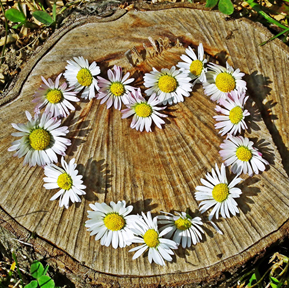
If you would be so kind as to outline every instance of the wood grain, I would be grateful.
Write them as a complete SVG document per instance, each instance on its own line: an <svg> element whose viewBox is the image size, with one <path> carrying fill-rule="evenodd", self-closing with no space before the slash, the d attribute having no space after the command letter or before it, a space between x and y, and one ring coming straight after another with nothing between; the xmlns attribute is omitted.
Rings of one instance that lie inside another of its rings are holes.
<svg viewBox="0 0 289 288"><path fill-rule="evenodd" d="M30 70L23 71L15 87L0 108L1 132L0 161L1 165L0 206L15 222L14 226L20 225L29 231L35 231L43 241L66 253L72 259L66 263L82 263L93 277L91 284L113 285L108 281L115 281L124 287L168 285L178 285L201 282L240 265L286 234L289 213L288 174L288 97L289 85L287 80L288 48L277 39L261 47L260 43L270 38L271 34L259 25L243 19L226 21L225 16L217 12L179 8L159 11L131 11L119 18L98 22L89 17L59 32L60 36L53 39L31 61ZM134 206L134 212L147 211L157 214L161 211L184 211L188 208L197 214L198 204L194 198L195 188L216 163L222 164L218 151L223 139L214 128L215 104L204 94L201 85L195 85L192 95L183 102L170 107L166 112L169 116L163 130L154 127L153 133L139 132L129 128L131 119L121 119L121 113L113 109L108 109L96 99L79 103L76 112L63 122L69 127L72 143L67 152L69 160L75 156L79 172L83 174L87 193L80 204L73 205L67 210L58 207L58 201L48 201L55 192L43 189L43 168L22 166L23 159L14 158L7 150L15 138L10 135L13 131L11 123L26 123L24 110L33 112L32 95L42 82L40 76L53 77L64 71L67 61L77 55L98 63L105 78L107 69L116 64L121 66L135 77L137 85L142 85L142 76L154 67L158 69L175 65L188 45L195 47L202 41L207 56L216 58L223 65L226 58L230 64L246 73L252 116L249 130L245 135L254 141L271 165L264 173L250 178L243 175L244 181L239 185L243 192L239 201L240 215L216 222L225 235L218 235L209 224L205 224L206 234L203 241L190 249L178 249L173 261L164 267L150 265L146 256L133 261L128 248L118 249L103 247L89 235L84 226L90 203L125 200ZM154 48L148 37L152 39L158 48Z"/></svg>

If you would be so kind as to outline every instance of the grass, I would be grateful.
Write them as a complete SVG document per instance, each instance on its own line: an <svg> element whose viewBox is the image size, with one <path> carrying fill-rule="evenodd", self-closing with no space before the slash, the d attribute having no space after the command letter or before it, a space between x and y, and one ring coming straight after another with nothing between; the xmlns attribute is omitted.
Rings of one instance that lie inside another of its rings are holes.
<svg viewBox="0 0 289 288"><path fill-rule="evenodd" d="M257 261L254 265L247 267L246 271L241 274L237 283L233 288L276 288L289 287L289 239L287 238L282 244L268 249L267 253Z"/></svg>
<svg viewBox="0 0 289 288"><path fill-rule="evenodd" d="M283 243L268 249L267 253L252 265L247 265L245 271L239 272L237 275L237 283L233 284L230 286L223 286L221 282L212 288L224 287L237 288L279 288L288 287L289 283L289 239L287 238ZM31 288L31 283L35 283L37 279L44 278L52 285L43 288L61 288L56 286L59 281L47 275L48 270L48 266L44 267L40 261L36 260L32 262L28 268L23 267L18 262L16 254L13 250L11 253L8 253L9 257L4 257L0 252L0 288ZM61 286L63 288L74 288L73 283L68 283Z"/></svg>
<svg viewBox="0 0 289 288"><path fill-rule="evenodd" d="M4 261L0 261L0 288L57 288L61 288L59 286L55 286L54 280L48 275L47 276L49 266L47 265L44 267L40 261L36 260L31 263L29 271L22 269L18 262L17 257L13 250L11 254L11 259L7 259Z"/></svg>

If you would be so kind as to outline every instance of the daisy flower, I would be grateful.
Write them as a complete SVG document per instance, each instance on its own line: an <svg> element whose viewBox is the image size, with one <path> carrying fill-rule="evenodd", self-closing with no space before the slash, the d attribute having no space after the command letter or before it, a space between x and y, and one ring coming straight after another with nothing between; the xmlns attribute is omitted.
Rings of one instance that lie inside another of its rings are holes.
<svg viewBox="0 0 289 288"><path fill-rule="evenodd" d="M101 104L107 101L106 105L108 110L114 103L115 109L121 110L122 101L125 104L129 104L127 99L129 92L135 90L135 88L131 86L127 85L134 81L134 78L128 79L131 73L127 72L122 79L122 68L116 65L113 67L114 73L110 68L107 72L109 81L99 76L97 77L99 82L98 83L100 88L99 93L97 99L102 99Z"/></svg>
<svg viewBox="0 0 289 288"><path fill-rule="evenodd" d="M244 120L245 117L251 114L246 110L244 110L244 106L249 96L244 97L246 93L244 92L239 95L236 91L232 91L227 99L220 98L219 102L224 108L217 105L215 109L218 113L219 112L225 115L214 116L215 120L219 123L214 124L216 129L220 129L221 128L220 132L222 136L228 133L235 135L243 130L247 129L247 126Z"/></svg>
<svg viewBox="0 0 289 288"><path fill-rule="evenodd" d="M28 163L31 167L37 165L42 166L54 162L58 163L57 154L65 156L65 152L67 148L72 142L64 136L69 132L67 126L60 127L62 121L51 117L50 113L36 114L33 119L31 115L28 111L25 111L28 120L28 124L16 124L12 123L12 126L21 132L12 133L12 136L20 137L22 138L13 142L11 147L9 147L8 151L16 151L15 156L21 157L25 155L24 161L24 165Z"/></svg>
<svg viewBox="0 0 289 288"><path fill-rule="evenodd" d="M153 260L157 264L164 266L165 264L164 260L168 261L172 261L172 257L170 255L174 254L171 249L178 249L178 244L171 240L163 238L161 237L165 234L164 231L159 233L157 222L158 218L157 216L152 219L150 211L147 213L147 217L142 211L142 218L135 222L134 226L132 230L135 235L136 236L132 239L132 243L141 243L143 244L128 251L131 252L138 251L133 255L133 260L137 258L142 254L148 249L148 259L151 264Z"/></svg>
<svg viewBox="0 0 289 288"><path fill-rule="evenodd" d="M226 166L232 165L231 167L231 171L236 174L244 173L252 176L254 171L255 174L257 174L261 171L265 171L265 165L263 164L270 165L266 160L262 158L262 154L255 148L253 146L254 143L245 137L239 136L229 136L220 146L221 150L219 152Z"/></svg>
<svg viewBox="0 0 289 288"><path fill-rule="evenodd" d="M226 174L225 165L222 163L220 171L216 163L215 170L213 168L211 176L208 172L206 176L207 180L201 178L201 183L205 186L197 186L196 188L195 197L197 201L201 201L200 205L200 212L203 213L210 208L214 206L213 210L209 213L209 221L213 218L214 214L218 220L219 212L225 219L226 217L230 218L230 213L235 216L239 211L237 207L237 203L233 198L239 198L242 193L240 189L235 187L239 182L243 180L237 176L228 184Z"/></svg>
<svg viewBox="0 0 289 288"><path fill-rule="evenodd" d="M49 113L50 112L52 116L59 117L65 117L69 115L69 110L75 111L74 106L70 102L70 101L74 102L78 102L80 100L75 96L76 92L71 91L74 87L67 88L67 83L63 83L63 84L59 86L59 81L62 75L62 73L57 76L55 83L49 78L48 80L41 76L43 83L40 87L38 91L34 95L35 99L31 102L39 102L35 108L35 113L39 112L42 108L46 106L45 112Z"/></svg>
<svg viewBox="0 0 289 288"><path fill-rule="evenodd" d="M44 167L44 173L47 177L44 178L44 182L48 182L43 185L46 189L56 189L60 188L60 190L50 199L51 201L55 200L60 197L59 204L60 208L64 206L67 210L69 206L69 199L72 203L77 202L81 202L79 195L83 195L87 194L81 189L85 189L87 187L81 183L83 183L82 179L82 175L78 175L78 170L76 170L77 165L74 158L67 163L62 156L61 161L62 168L59 167L53 164L48 165Z"/></svg>
<svg viewBox="0 0 289 288"><path fill-rule="evenodd" d="M200 217L196 217L192 218L191 216L184 212L179 213L175 212L178 216L165 212L161 212L167 215L160 215L158 218L160 224L167 224L160 229L165 234L166 238L171 238L173 234L173 241L179 244L182 242L182 248L190 247L193 243L194 245L201 241L202 237L201 233L204 233L203 229L200 226L203 224Z"/></svg>
<svg viewBox="0 0 289 288"><path fill-rule="evenodd" d="M192 80L194 80L198 81L202 83L206 82L206 76L207 68L205 68L205 63L206 65L207 61L204 57L204 49L202 43L200 43L198 47L198 58L195 53L191 47L188 47L185 51L187 55L181 55L180 59L181 58L184 62L179 62L176 66L186 73L188 73Z"/></svg>
<svg viewBox="0 0 289 288"><path fill-rule="evenodd" d="M183 102L184 100L183 96L187 97L190 96L190 92L192 91L192 86L190 82L191 79L188 74L180 70L176 70L174 66L170 69L164 68L160 72L154 68L152 72L144 74L144 86L147 87L146 94L149 96L156 93L160 100L164 104L169 103L170 105L173 103Z"/></svg>
<svg viewBox="0 0 289 288"><path fill-rule="evenodd" d="M160 118L167 117L167 115L157 112L166 108L167 107L160 107L156 106L162 102L157 98L156 94L152 94L147 102L142 96L140 88L137 90L132 91L131 96L128 98L129 104L125 104L128 108L121 111L123 113L122 118L127 118L132 115L134 115L130 126L133 130L134 128L142 132L145 127L146 132L151 132L151 127L153 121L158 128L162 129L161 124L166 123Z"/></svg>
<svg viewBox="0 0 289 288"><path fill-rule="evenodd" d="M69 83L70 86L74 86L75 91L79 92L83 89L82 93L81 98L88 99L95 98L95 89L97 90L99 89L97 81L93 76L99 75L100 71L99 65L98 67L95 61L89 66L89 61L81 56L79 57L74 57L73 60L67 60L68 64L65 71L64 76Z"/></svg>
<svg viewBox="0 0 289 288"><path fill-rule="evenodd" d="M110 201L110 206L104 203L97 203L88 205L94 211L88 211L88 218L91 218L85 222L85 225L91 233L90 235L96 235L95 240L101 239L101 245L109 246L112 243L113 248L122 248L132 243L128 240L133 237L133 233L130 229L135 221L137 221L139 217L138 215L129 215L133 209L132 205L126 207L126 202L123 200L116 203Z"/></svg>
<svg viewBox="0 0 289 288"><path fill-rule="evenodd" d="M212 63L208 64L208 66L212 71L207 72L207 82L203 83L205 95L211 96L210 100L214 101L218 101L222 98L226 99L228 94L233 91L239 92L240 94L247 89L246 86L246 82L242 78L245 74L240 72L240 68L235 70L226 62L226 68L216 64Z"/></svg>

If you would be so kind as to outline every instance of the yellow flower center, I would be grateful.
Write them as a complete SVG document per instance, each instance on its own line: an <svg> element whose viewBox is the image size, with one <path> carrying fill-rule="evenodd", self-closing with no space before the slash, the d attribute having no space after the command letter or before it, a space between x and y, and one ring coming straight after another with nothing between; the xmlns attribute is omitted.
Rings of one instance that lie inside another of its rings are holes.
<svg viewBox="0 0 289 288"><path fill-rule="evenodd" d="M247 147L243 146L239 146L236 151L236 155L239 160L246 162L250 160L251 160L252 156L252 152Z"/></svg>
<svg viewBox="0 0 289 288"><path fill-rule="evenodd" d="M203 69L203 65L202 61L198 60L194 60L194 62L193 60L190 66L190 71L193 75L198 76L200 75Z"/></svg>
<svg viewBox="0 0 289 288"><path fill-rule="evenodd" d="M159 244L160 243L158 238L158 234L154 229L150 229L148 230L147 230L143 237L144 241L147 245L148 247L153 248L157 247Z"/></svg>
<svg viewBox="0 0 289 288"><path fill-rule="evenodd" d="M229 114L229 118L232 124L238 124L243 118L243 109L241 107L237 106L232 109L231 109Z"/></svg>
<svg viewBox="0 0 289 288"><path fill-rule="evenodd" d="M179 218L178 220L174 220L176 221L174 222L176 227L178 228L176 229L182 230L186 230L190 228L192 224L188 219Z"/></svg>
<svg viewBox="0 0 289 288"><path fill-rule="evenodd" d="M90 86L92 84L93 78L91 72L86 68L82 68L77 74L76 78L77 78L79 84L83 86Z"/></svg>
<svg viewBox="0 0 289 288"><path fill-rule="evenodd" d="M51 91L50 89L46 95L46 98L50 103L55 104L61 102L63 98L63 95L61 91L57 89L51 89Z"/></svg>
<svg viewBox="0 0 289 288"><path fill-rule="evenodd" d="M153 111L151 106L145 103L139 103L141 104L137 104L134 109L137 116L145 118L150 116L151 115Z"/></svg>
<svg viewBox="0 0 289 288"><path fill-rule="evenodd" d="M49 145L51 140L51 136L49 132L41 128L40 128L33 130L29 135L29 142L31 147L35 150L42 150L46 149Z"/></svg>
<svg viewBox="0 0 289 288"><path fill-rule="evenodd" d="M168 75L163 75L159 78L158 82L158 86L160 90L166 93L169 93L175 91L177 87L177 83L176 79L172 76Z"/></svg>
<svg viewBox="0 0 289 288"><path fill-rule="evenodd" d="M70 190L72 188L73 182L71 178L67 173L62 173L64 174L59 175L57 181L58 186L62 189L66 190Z"/></svg>
<svg viewBox="0 0 289 288"><path fill-rule="evenodd" d="M230 92L234 90L236 86L235 78L230 74L226 72L225 72L218 74L216 78L215 83L218 89L223 92Z"/></svg>
<svg viewBox="0 0 289 288"><path fill-rule="evenodd" d="M116 96L122 96L124 94L125 90L124 85L122 83L118 82L115 82L111 84L110 89L111 93L115 95Z"/></svg>
<svg viewBox="0 0 289 288"><path fill-rule="evenodd" d="M212 195L214 199L218 202L222 202L227 199L227 198L229 194L229 190L228 185L224 183L216 184L212 191Z"/></svg>
<svg viewBox="0 0 289 288"><path fill-rule="evenodd" d="M124 217L116 213L110 213L105 216L104 220L103 220L105 225L109 230L116 231L120 230L125 226L125 222Z"/></svg>

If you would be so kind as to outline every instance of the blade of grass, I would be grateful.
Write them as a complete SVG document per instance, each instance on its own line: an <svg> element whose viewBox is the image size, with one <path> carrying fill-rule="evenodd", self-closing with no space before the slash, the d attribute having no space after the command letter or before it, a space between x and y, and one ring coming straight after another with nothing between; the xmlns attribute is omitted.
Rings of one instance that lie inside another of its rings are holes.
<svg viewBox="0 0 289 288"><path fill-rule="evenodd" d="M53 7L53 12L52 10L53 14L53 21L56 22L56 15L57 17L56 10L56 3L54 0Z"/></svg>
<svg viewBox="0 0 289 288"><path fill-rule="evenodd" d="M42 3L40 2L42 1L37 1L39 6L40 6L43 11L45 11L45 9Z"/></svg>
<svg viewBox="0 0 289 288"><path fill-rule="evenodd" d="M49 268L49 264L48 266L47 264L44 270L43 275L47 275L46 274Z"/></svg>
<svg viewBox="0 0 289 288"><path fill-rule="evenodd" d="M275 39L276 38L277 38L287 32L289 32L289 28L288 28L284 30L279 33L271 38L265 41L258 45L262 46L271 41Z"/></svg>
<svg viewBox="0 0 289 288"><path fill-rule="evenodd" d="M287 29L289 28L285 26L280 23L271 17L266 13L263 11L260 5L254 2L254 0L249 0L245 1L250 5L250 7L260 14L261 15L270 23L274 24L283 29Z"/></svg>
<svg viewBox="0 0 289 288"><path fill-rule="evenodd" d="M21 285L23 286L23 282L22 275L20 271L18 262L16 256L14 252L12 252L12 256L16 264L17 270L17 272L21 281Z"/></svg>

